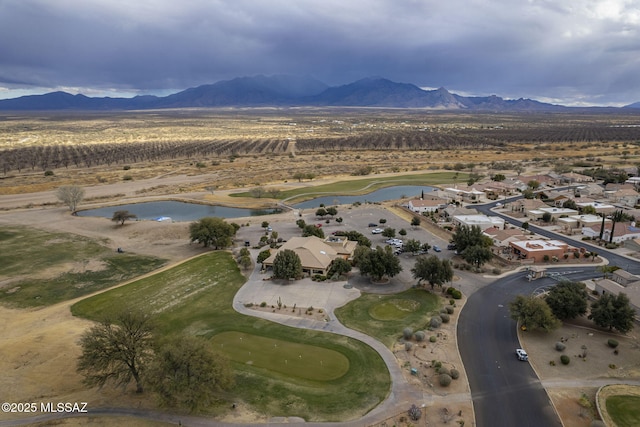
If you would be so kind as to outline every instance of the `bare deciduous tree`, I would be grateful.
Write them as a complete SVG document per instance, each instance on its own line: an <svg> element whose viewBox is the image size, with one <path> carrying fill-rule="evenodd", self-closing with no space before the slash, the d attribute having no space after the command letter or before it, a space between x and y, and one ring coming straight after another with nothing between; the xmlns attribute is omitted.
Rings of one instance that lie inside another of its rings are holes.
<svg viewBox="0 0 640 427"><path fill-rule="evenodd" d="M83 200L85 193L83 187L77 186L72 185L70 186L63 186L59 187L56 191L56 195L59 200L68 206L72 213L75 215L78 204Z"/></svg>

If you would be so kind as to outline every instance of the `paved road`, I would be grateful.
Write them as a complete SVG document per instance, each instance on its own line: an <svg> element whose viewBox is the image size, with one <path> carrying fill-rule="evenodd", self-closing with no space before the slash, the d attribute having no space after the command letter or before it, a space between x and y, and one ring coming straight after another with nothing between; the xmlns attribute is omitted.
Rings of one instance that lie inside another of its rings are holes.
<svg viewBox="0 0 640 427"><path fill-rule="evenodd" d="M560 422L542 384L529 364L518 361L515 355L515 349L520 347L515 322L510 319L508 304L516 295L532 293L539 289L551 286L556 283L549 278L529 282L524 277L524 273L516 273L496 281L489 286L483 287L470 296L460 316L457 333L461 357L468 376L473 399L477 426L481 427L542 426L561 426ZM621 266L632 271L640 271L640 263L634 260L581 241L580 246L600 254L608 260L610 264ZM599 276L596 267L575 266L553 270L561 274L569 272L567 276L570 280L582 281ZM564 241L576 247L576 241L544 229L530 225L529 230L545 237ZM521 221L490 210L499 202L474 207L482 213L500 216L513 225L522 226ZM505 202L521 198L517 196Z"/></svg>
<svg viewBox="0 0 640 427"><path fill-rule="evenodd" d="M508 304L516 295L532 293L538 288L552 286L555 282L548 278L530 282L524 278L525 272L508 275L477 291L470 296L460 316L457 333L460 352L469 380L475 411L477 427L548 426L561 426L560 421L554 410L542 384L529 364L516 360L515 349L520 347L515 322L510 319ZM583 280L597 274L593 266L567 276L573 280Z"/></svg>

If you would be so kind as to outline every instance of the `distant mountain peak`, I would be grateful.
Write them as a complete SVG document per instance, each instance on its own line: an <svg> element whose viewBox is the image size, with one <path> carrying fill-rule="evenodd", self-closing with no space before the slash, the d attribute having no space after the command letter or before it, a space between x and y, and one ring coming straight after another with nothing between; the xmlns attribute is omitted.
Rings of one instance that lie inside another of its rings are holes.
<svg viewBox="0 0 640 427"><path fill-rule="evenodd" d="M192 88L164 97L148 96L138 96L131 98L92 98L81 94L75 95L60 91L5 100L0 100L0 110L116 110L166 108L254 106L327 106L400 108L488 110L495 111L541 111L565 108L528 99L506 100L495 95L484 97L466 97L450 93L445 87L434 90L424 90L412 83L398 83L380 76L370 76L345 85L330 87L313 77L279 74L269 76L261 75L238 77ZM628 106L634 108L640 108L640 103L636 104Z"/></svg>

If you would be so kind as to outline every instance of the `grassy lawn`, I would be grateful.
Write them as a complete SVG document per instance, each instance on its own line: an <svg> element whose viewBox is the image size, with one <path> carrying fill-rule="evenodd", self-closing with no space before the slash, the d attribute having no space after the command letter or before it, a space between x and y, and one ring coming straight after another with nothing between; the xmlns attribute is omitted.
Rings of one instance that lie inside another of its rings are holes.
<svg viewBox="0 0 640 427"><path fill-rule="evenodd" d="M409 327L415 330L426 329L431 315L439 309L439 297L422 289L411 289L399 294L391 295L364 294L359 298L336 310L335 313L341 323L348 327L362 332L374 337L389 347L401 336L404 328Z"/></svg>
<svg viewBox="0 0 640 427"><path fill-rule="evenodd" d="M321 185L290 190L279 192L278 199L287 199L290 203L294 200L298 202L325 194L342 195L349 195L366 194L385 187L405 185L423 185L428 186L446 183L454 181L455 172L436 172L420 174L402 175L381 178L374 176L357 180L341 181L329 184ZM251 192L231 193L231 197L252 197ZM455 182L466 182L468 174L464 173L459 173Z"/></svg>
<svg viewBox="0 0 640 427"><path fill-rule="evenodd" d="M287 327L261 319L239 314L231 307L233 297L245 280L228 252L212 252L186 262L174 268L73 304L71 311L75 315L97 320L123 309L123 301L127 301L130 308L149 309L157 315L158 326L162 334L184 332L209 338L213 347L229 356L233 363L237 377L234 395L251 405L257 411L274 416L299 416L311 421L339 421L361 417L385 398L390 386L390 376L380 356L368 346L356 340L331 334Z"/></svg>
<svg viewBox="0 0 640 427"><path fill-rule="evenodd" d="M52 233L24 227L0 227L0 281L9 280L9 284L0 291L0 302L17 307L43 306L78 297L99 290L104 289L158 268L164 264L166 260L132 254L118 254L93 239L66 233Z"/></svg>
<svg viewBox="0 0 640 427"><path fill-rule="evenodd" d="M640 425L640 396L628 395L617 395L606 398L606 408L611 418L618 427L634 427Z"/></svg>

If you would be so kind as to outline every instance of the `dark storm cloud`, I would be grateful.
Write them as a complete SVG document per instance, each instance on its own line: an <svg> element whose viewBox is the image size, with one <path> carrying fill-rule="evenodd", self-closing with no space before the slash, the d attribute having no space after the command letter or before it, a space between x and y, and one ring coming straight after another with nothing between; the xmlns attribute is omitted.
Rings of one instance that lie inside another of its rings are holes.
<svg viewBox="0 0 640 427"><path fill-rule="evenodd" d="M451 0L447 2L431 0L325 0L321 2L310 0L200 0L135 0L5 0L0 3L0 88L0 96L7 97L16 89L45 91L57 88L80 91L127 92L179 89L246 75L283 73L312 75L330 84L343 84L367 76L377 75L400 81L482 95L494 93L506 97L529 97L567 103L624 104L640 100L640 33L640 10L637 0L575 0L571 2L524 0Z"/></svg>

